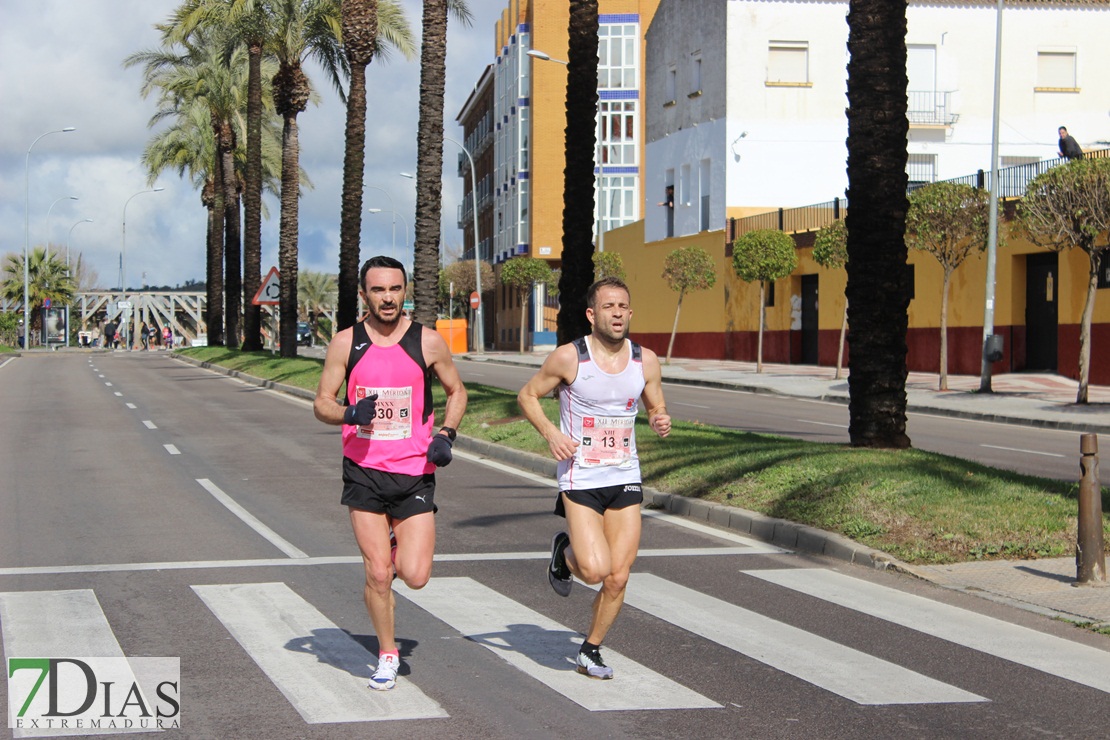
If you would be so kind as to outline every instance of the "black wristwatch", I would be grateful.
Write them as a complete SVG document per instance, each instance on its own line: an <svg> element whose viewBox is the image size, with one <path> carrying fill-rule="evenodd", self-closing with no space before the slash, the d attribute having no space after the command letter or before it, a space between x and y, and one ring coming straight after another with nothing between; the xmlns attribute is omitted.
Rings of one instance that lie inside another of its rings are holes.
<svg viewBox="0 0 1110 740"><path fill-rule="evenodd" d="M454 442L456 438L457 434L457 430L450 427L444 426L438 431L445 432L450 442Z"/></svg>

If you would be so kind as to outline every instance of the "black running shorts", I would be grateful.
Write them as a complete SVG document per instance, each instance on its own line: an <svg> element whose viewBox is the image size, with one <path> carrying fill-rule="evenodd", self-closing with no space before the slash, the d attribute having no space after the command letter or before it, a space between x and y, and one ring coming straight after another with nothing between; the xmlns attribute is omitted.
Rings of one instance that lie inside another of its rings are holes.
<svg viewBox="0 0 1110 740"><path fill-rule="evenodd" d="M607 509L620 509L635 505L640 505L643 500L642 488L640 483L609 486L592 489L581 489L561 491L557 499L554 513L559 516L565 517L565 509L562 493L573 502L585 506L603 515Z"/></svg>
<svg viewBox="0 0 1110 740"><path fill-rule="evenodd" d="M385 472L360 466L344 456L343 463L343 483L342 504L356 509L385 514L394 519L404 519L418 514L430 512L435 513L438 509L434 502L435 480L434 472L418 476Z"/></svg>

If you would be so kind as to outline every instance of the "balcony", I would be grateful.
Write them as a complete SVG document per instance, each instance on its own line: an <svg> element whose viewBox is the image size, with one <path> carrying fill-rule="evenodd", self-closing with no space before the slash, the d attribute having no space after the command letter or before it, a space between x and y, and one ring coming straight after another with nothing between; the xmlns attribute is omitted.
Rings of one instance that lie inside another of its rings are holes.
<svg viewBox="0 0 1110 740"><path fill-rule="evenodd" d="M959 118L959 113L951 113L951 92L933 91L908 91L908 106L907 115L911 126L949 126L955 124Z"/></svg>

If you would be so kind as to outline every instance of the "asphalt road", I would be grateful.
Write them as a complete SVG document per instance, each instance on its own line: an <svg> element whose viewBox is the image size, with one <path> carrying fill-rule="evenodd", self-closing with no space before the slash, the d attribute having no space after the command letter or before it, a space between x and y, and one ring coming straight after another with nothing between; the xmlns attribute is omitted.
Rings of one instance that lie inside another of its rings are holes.
<svg viewBox="0 0 1110 740"><path fill-rule="evenodd" d="M1079 434L1074 432L962 419L932 414L911 412L908 416L907 431L915 448L949 455L1020 473L1067 480L1078 480ZM759 433L779 435L819 442L849 443L847 405L802 398L665 383L664 387L669 411L675 418ZM495 363L491 360L476 362L465 360L457 361L463 380L518 391L536 369Z"/></svg>
<svg viewBox="0 0 1110 740"><path fill-rule="evenodd" d="M574 674L569 661L586 625L592 593L580 583L566 600L551 592L544 574L548 544L560 521L551 515L553 482L464 454L439 474L437 563L431 585L417 593L398 587L397 621L404 665L398 689L383 695L364 688L377 647L361 599L361 568L339 495L339 430L316 423L307 403L150 353L28 355L0 367L0 618L5 657L126 655L180 657L182 738L345 738L375 736L417 738L674 737L1090 737L1103 735L1110 712L1110 652L1105 638L1032 614L890 574L776 550L756 541L649 511L626 607L604 648L618 678L600 683ZM0 700L10 715L6 670Z"/></svg>

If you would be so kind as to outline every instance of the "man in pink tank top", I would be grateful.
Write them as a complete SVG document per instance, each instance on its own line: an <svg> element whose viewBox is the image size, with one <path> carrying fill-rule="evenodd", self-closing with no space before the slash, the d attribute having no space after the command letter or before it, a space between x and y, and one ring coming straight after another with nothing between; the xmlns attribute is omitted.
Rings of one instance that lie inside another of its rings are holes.
<svg viewBox="0 0 1110 740"><path fill-rule="evenodd" d="M369 683L371 689L386 690L394 687L401 660L395 640L393 578L400 577L409 588L422 589L430 577L435 545L435 469L450 464L455 433L467 405L467 395L445 341L438 333L401 315L407 280L403 265L395 259L378 255L362 265L359 291L368 311L362 322L341 331L330 341L314 404L315 417L327 424L342 425L344 487L341 502L348 507L354 533L363 558L366 577L364 599L379 642L379 661ZM443 425L434 435L435 420L430 388L436 378L447 394ZM344 384L344 403L338 400Z"/></svg>
<svg viewBox="0 0 1110 740"><path fill-rule="evenodd" d="M560 596L569 596L574 575L587 584L602 584L594 601L591 626L576 658L577 672L594 679L612 679L613 673L600 656L600 645L621 610L632 563L636 557L640 540L642 488L634 431L639 399L647 410L649 427L662 438L672 429L662 392L660 363L655 353L627 339L631 313L629 288L617 278L605 278L593 284L587 292L587 317L592 327L592 334L556 348L517 397L523 413L548 443L551 453L559 463L559 494L554 513L565 517L568 531L555 534L548 571L549 582ZM560 427L556 427L545 415L539 399L559 389Z"/></svg>

